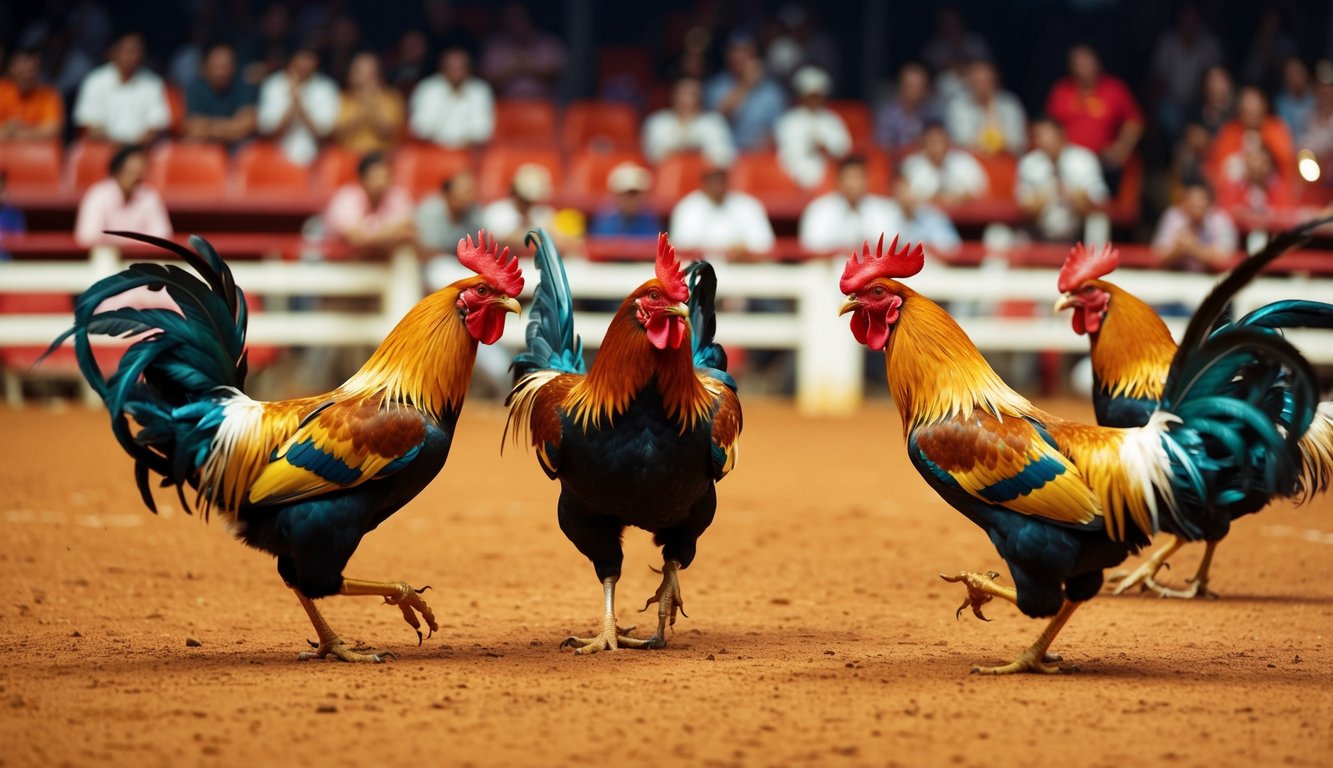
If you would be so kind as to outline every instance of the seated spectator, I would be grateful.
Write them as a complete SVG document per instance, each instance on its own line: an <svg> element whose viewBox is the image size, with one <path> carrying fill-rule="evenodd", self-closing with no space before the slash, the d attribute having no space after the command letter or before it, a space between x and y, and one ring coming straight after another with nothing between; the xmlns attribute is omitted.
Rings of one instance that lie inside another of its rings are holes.
<svg viewBox="0 0 1333 768"><path fill-rule="evenodd" d="M109 230L133 231L165 238L173 236L173 229L163 201L158 192L146 183L147 159L143 146L129 145L118 150L109 161L109 177L90 186L83 195L78 210L74 233L75 240L81 246L87 247L96 244L117 242L116 238L103 233Z"/></svg>
<svg viewBox="0 0 1333 768"><path fill-rule="evenodd" d="M712 164L728 168L734 160L736 153L729 126L720 113L701 110L702 85L698 79L682 78L673 85L671 107L653 113L645 119L642 131L642 143L645 156L653 164L659 163L667 156L674 153L699 151Z"/></svg>
<svg viewBox="0 0 1333 768"><path fill-rule="evenodd" d="M897 153L914 148L926 126L941 119L936 102L931 98L929 74L923 65L909 62L899 73L897 91L893 100L881 107L876 116L875 133L877 143L886 150Z"/></svg>
<svg viewBox="0 0 1333 768"><path fill-rule="evenodd" d="M377 56L372 53L359 53L353 57L349 65L347 89L342 95L340 109L333 135L342 147L358 154L388 151L400 141L405 121L404 99L399 92L385 85Z"/></svg>
<svg viewBox="0 0 1333 768"><path fill-rule="evenodd" d="M949 217L940 209L928 201L917 199L910 191L906 182L900 178L896 185L896 197L903 220L898 232L903 241L922 243L927 256L939 257L949 255L957 251L961 243L961 237Z"/></svg>
<svg viewBox="0 0 1333 768"><path fill-rule="evenodd" d="M1283 85L1274 100L1274 110L1277 115L1287 126L1288 130L1293 137L1302 136L1307 129L1315 108L1315 97L1310 81L1310 73L1304 61L1298 57L1293 56L1286 60L1283 67Z"/></svg>
<svg viewBox="0 0 1333 768"><path fill-rule="evenodd" d="M995 154L1000 152L1021 153L1027 145L1025 113L1019 100L1011 93L1000 90L997 71L990 61L976 61L969 65L967 72L967 90L950 101L946 114L946 124L955 144L964 148L988 154Z"/></svg>
<svg viewBox="0 0 1333 768"><path fill-rule="evenodd" d="M209 47L204 56L200 75L190 82L185 91L186 114L182 128L183 138L201 141L217 142L232 146L252 136L256 128L256 91L237 76L234 48L226 44L217 44Z"/></svg>
<svg viewBox="0 0 1333 768"><path fill-rule="evenodd" d="M262 134L278 138L288 160L302 166L310 165L317 156L320 142L330 135L336 123L340 107L340 95L336 85L330 78L318 72L319 57L311 47L301 47L291 57L286 68L267 77L260 89L258 108L258 127Z"/></svg>
<svg viewBox="0 0 1333 768"><path fill-rule="evenodd" d="M1218 37L1202 23L1198 10L1194 5L1187 3L1179 7L1177 24L1162 34L1155 45L1150 66L1153 89L1156 99L1156 118L1169 143L1174 144L1182 134L1190 106L1194 101L1200 83L1209 69L1223 64L1222 46Z"/></svg>
<svg viewBox="0 0 1333 768"><path fill-rule="evenodd" d="M753 38L736 34L729 43L726 56L726 69L709 80L704 89L704 101L708 108L720 112L730 123L734 144L742 151L762 149L771 144L773 126L787 106L786 96L781 85L767 74Z"/></svg>
<svg viewBox="0 0 1333 768"><path fill-rule="evenodd" d="M799 219L798 236L801 247L810 252L823 254L858 248L865 240L876 241L882 233L889 233L890 238L903 227L902 211L896 202L889 198L869 193L869 179L864 158L853 155L842 160L838 166L834 189L810 201Z"/></svg>
<svg viewBox="0 0 1333 768"><path fill-rule="evenodd" d="M480 68L484 77L493 84L500 99L552 99L555 95L555 87L566 64L566 54L564 46L558 38L536 28L525 5L516 2L505 5L500 14L500 30L486 43Z"/></svg>
<svg viewBox="0 0 1333 768"><path fill-rule="evenodd" d="M840 159L851 150L851 139L845 124L840 116L826 107L826 97L832 84L826 72L808 65L799 69L793 79L793 87L798 99L797 104L777 121L775 128L778 159L787 174L801 186L807 188L817 187L825 178L828 159Z"/></svg>
<svg viewBox="0 0 1333 768"><path fill-rule="evenodd" d="M331 237L352 247L358 256L371 255L384 255L401 245L413 242L416 235L411 197L405 189L392 186L389 164L383 154L373 151L362 158L358 166L358 181L341 187L334 193L328 204L323 217L326 230Z"/></svg>
<svg viewBox="0 0 1333 768"><path fill-rule="evenodd" d="M599 212L593 219L588 232L590 236L641 238L655 238L662 230L662 222L656 214L644 209L644 196L652 187L652 174L648 169L627 161L614 167L608 177L608 189L615 197L614 207Z"/></svg>
<svg viewBox="0 0 1333 768"><path fill-rule="evenodd" d="M428 75L430 69L429 54L429 44L425 35L420 29L410 29L403 34L396 49L391 52L387 61L388 82L405 95L409 95L419 82Z"/></svg>
<svg viewBox="0 0 1333 768"><path fill-rule="evenodd" d="M1218 203L1231 213L1240 212L1259 215L1264 215L1294 204L1289 182L1277 171L1274 156L1266 145L1259 141L1250 140L1240 154L1241 166L1240 176L1223 178L1218 189Z"/></svg>
<svg viewBox="0 0 1333 768"><path fill-rule="evenodd" d="M1308 148L1324 161L1333 158L1333 66L1326 62L1321 62L1319 76L1314 89L1315 103L1306 131L1300 136L1300 143L1302 147Z"/></svg>
<svg viewBox="0 0 1333 768"><path fill-rule="evenodd" d="M1066 142L1061 125L1048 118L1043 118L1033 124L1033 149L1019 161L1014 195L1031 225L1035 236L1043 240L1071 240L1078 237L1083 218L1108 199L1108 192L1097 157L1089 149Z"/></svg>
<svg viewBox="0 0 1333 768"><path fill-rule="evenodd" d="M928 201L947 206L982 197L988 190L989 180L985 170L973 155L951 145L949 135L943 124L936 122L927 125L921 139L921 150L904 159L901 168L901 175L906 184L906 191L917 201Z"/></svg>
<svg viewBox="0 0 1333 768"><path fill-rule="evenodd" d="M467 148L485 144L493 136L495 117L494 102L490 86L482 80L472 75L470 54L464 48L452 48L444 52L439 58L439 72L421 81L413 91L410 101L410 131L415 136L448 148Z"/></svg>
<svg viewBox="0 0 1333 768"><path fill-rule="evenodd" d="M470 171L460 171L444 181L440 194L428 196L418 205L414 216L417 228L418 240L428 252L453 254L459 240L482 229L480 209L477 204L476 179Z"/></svg>
<svg viewBox="0 0 1333 768"><path fill-rule="evenodd" d="M1259 88L1246 87L1241 90L1235 119L1223 125L1214 139L1209 158L1209 165L1221 191L1223 183L1235 181L1245 174L1243 151L1247 149L1252 137L1256 135L1269 152L1279 174L1285 179L1290 179L1295 171L1295 153L1290 132L1282 121L1269 113L1267 97Z"/></svg>
<svg viewBox="0 0 1333 768"><path fill-rule="evenodd" d="M936 12L936 32L922 46L922 59L937 76L937 90L942 102L946 102L962 92L967 64L974 61L992 59L992 52L983 37L967 29L958 9L945 5Z"/></svg>
<svg viewBox="0 0 1333 768"><path fill-rule="evenodd" d="M80 86L73 113L74 123L84 130L87 138L129 144L150 142L170 125L171 116L163 84L160 78L142 66L144 55L144 39L137 33L128 33L119 38L112 46L108 62L89 73Z"/></svg>
<svg viewBox="0 0 1333 768"><path fill-rule="evenodd" d="M1101 63L1095 51L1088 45L1077 45L1070 49L1068 57L1069 75L1056 82L1049 94L1044 111L1062 125L1069 142L1090 149L1101 158L1104 175L1117 178L1141 138L1144 128L1142 114L1136 101L1123 81L1102 71Z"/></svg>
<svg viewBox="0 0 1333 768"><path fill-rule="evenodd" d="M1192 272L1217 271L1229 267L1237 252L1238 242L1237 230L1229 214L1214 204L1212 189L1202 180L1185 185L1181 192L1178 202L1163 213L1152 241L1152 248L1161 268Z"/></svg>
<svg viewBox="0 0 1333 768"><path fill-rule="evenodd" d="M8 238L20 236L26 233L26 220L22 211L11 203L6 197L7 181L7 174L0 170L0 261L6 261L10 259L10 255L3 242Z"/></svg>
<svg viewBox="0 0 1333 768"><path fill-rule="evenodd" d="M759 200L747 194L729 189L726 169L714 166L705 171L700 188L688 194L677 203L670 216L669 230L673 245L684 251L700 251L705 256L720 256L739 261L761 260L773 251L775 236L766 211Z"/></svg>
<svg viewBox="0 0 1333 768"><path fill-rule="evenodd" d="M539 227L554 229L555 211L548 203L553 189L552 178L547 168L539 164L525 162L516 169L509 196L487 205L481 213L482 225L501 243L520 248L527 231Z"/></svg>
<svg viewBox="0 0 1333 768"><path fill-rule="evenodd" d="M20 48L12 54L7 78L0 79L0 141L28 141L56 139L63 127L63 104L59 92L39 80L40 59L35 51Z"/></svg>
<svg viewBox="0 0 1333 768"><path fill-rule="evenodd" d="M1236 107L1236 97L1234 83L1229 73L1225 68L1218 66L1207 69L1202 82L1202 96L1189 119L1188 124L1195 124L1204 128L1210 140L1220 130L1222 126L1234 118Z"/></svg>

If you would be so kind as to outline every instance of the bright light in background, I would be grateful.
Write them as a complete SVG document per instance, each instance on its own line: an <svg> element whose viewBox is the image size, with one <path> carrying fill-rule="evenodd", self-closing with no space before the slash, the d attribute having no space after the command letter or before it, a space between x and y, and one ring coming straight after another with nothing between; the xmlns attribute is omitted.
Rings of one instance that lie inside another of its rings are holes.
<svg viewBox="0 0 1333 768"><path fill-rule="evenodd" d="M1301 149L1298 154L1298 171L1302 179L1311 183L1318 181L1321 175L1321 168L1313 152L1309 149Z"/></svg>

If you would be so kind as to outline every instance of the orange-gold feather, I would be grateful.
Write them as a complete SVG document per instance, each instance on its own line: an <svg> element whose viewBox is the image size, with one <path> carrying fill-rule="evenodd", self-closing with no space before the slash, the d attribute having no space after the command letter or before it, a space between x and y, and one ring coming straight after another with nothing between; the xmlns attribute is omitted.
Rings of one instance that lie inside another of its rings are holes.
<svg viewBox="0 0 1333 768"><path fill-rule="evenodd" d="M1094 374L1112 396L1159 400L1163 394L1168 370L1177 348L1168 328L1153 309L1141 300L1112 283L1100 279L1086 283L1110 294L1109 303L1099 331L1090 337L1090 357Z"/></svg>

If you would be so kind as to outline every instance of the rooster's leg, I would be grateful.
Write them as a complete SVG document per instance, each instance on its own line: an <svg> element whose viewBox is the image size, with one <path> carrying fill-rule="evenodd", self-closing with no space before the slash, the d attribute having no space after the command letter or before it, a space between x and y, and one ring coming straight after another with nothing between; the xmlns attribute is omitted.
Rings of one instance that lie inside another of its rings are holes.
<svg viewBox="0 0 1333 768"><path fill-rule="evenodd" d="M584 638L572 636L567 638L560 644L561 648L574 647L577 655L593 654L603 650L615 650L620 647L635 648L649 647L646 640L629 637L628 633L635 628L623 629L617 628L614 606L616 577L608 577L603 580L604 598L604 617L602 631L596 637Z"/></svg>
<svg viewBox="0 0 1333 768"><path fill-rule="evenodd" d="M354 579L344 579L340 594L350 596L382 596L386 604L397 606L401 611L405 620L417 633L419 646L423 640L418 612L430 630L428 637L439 629L432 611L421 596L430 586L415 590L405 582L383 582Z"/></svg>
<svg viewBox="0 0 1333 768"><path fill-rule="evenodd" d="M1171 589L1154 584L1149 587L1160 596L1164 598L1191 599L1196 598L1217 598L1217 593L1210 591L1208 587L1208 576L1214 552L1217 545L1216 541L1207 541L1205 552L1195 575L1190 579L1186 588L1179 590Z"/></svg>
<svg viewBox="0 0 1333 768"><path fill-rule="evenodd" d="M342 661L380 663L394 655L388 652L381 654L366 654L354 652L336 635L318 610L313 601L294 589L299 601L307 613L317 633L318 643L315 650L303 652L297 657L302 660L321 659L331 656Z"/></svg>
<svg viewBox="0 0 1333 768"><path fill-rule="evenodd" d="M658 649L666 646L666 630L668 626L674 627L677 612L688 618L684 612L682 595L677 574L681 564L675 560L665 560L661 572L663 577L662 582L655 594L647 600L642 611L646 611L649 606L655 602L659 604L658 615L659 622L656 634L646 641L646 647Z"/></svg>
<svg viewBox="0 0 1333 768"><path fill-rule="evenodd" d="M1033 645L1028 648L1014 661L1006 665L993 667L974 666L971 671L978 674L999 675L1023 672L1054 674L1069 671L1076 671L1076 668L1063 668L1054 663L1050 663L1051 656L1047 652L1051 644L1077 607L1078 603L1066 600Z"/></svg>
<svg viewBox="0 0 1333 768"><path fill-rule="evenodd" d="M984 574L964 571L952 577L939 573L941 579L951 583L962 583L967 587L968 595L956 611L956 619L960 618L963 610L970 607L975 616L984 621L991 621L982 613L981 608L996 596L1017 605L1017 594L1015 588L998 585L995 580L1000 575L994 571L986 571ZM1043 657L1043 661L1049 663L1059 662L1063 659L1057 654L1046 653Z"/></svg>
<svg viewBox="0 0 1333 768"><path fill-rule="evenodd" d="M1174 537L1172 542L1154 552L1148 559L1144 561L1132 572L1118 572L1109 576L1107 581L1118 582L1112 594L1119 595L1137 584L1141 590L1152 590L1160 593L1162 589L1154 580L1158 572L1167 564L1167 560L1187 542L1179 537Z"/></svg>

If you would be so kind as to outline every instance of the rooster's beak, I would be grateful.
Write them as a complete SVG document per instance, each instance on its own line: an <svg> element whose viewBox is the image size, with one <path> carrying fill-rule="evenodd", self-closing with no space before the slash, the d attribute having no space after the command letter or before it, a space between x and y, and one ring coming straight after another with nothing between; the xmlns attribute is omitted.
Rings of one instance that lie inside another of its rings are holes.
<svg viewBox="0 0 1333 768"><path fill-rule="evenodd" d="M667 314L679 316L684 318L688 318L688 311L683 305L677 304L666 307L661 311Z"/></svg>
<svg viewBox="0 0 1333 768"><path fill-rule="evenodd" d="M504 296L503 298L497 299L496 303L503 307L505 311L512 312L516 314L521 314L521 307L518 301L512 297Z"/></svg>
<svg viewBox="0 0 1333 768"><path fill-rule="evenodd" d="M1057 314L1066 309L1080 305L1079 301L1076 297L1069 293L1065 293L1056 301L1053 307L1053 311Z"/></svg>
<svg viewBox="0 0 1333 768"><path fill-rule="evenodd" d="M860 303L857 298L849 296L841 305L838 314L841 316L860 308Z"/></svg>

